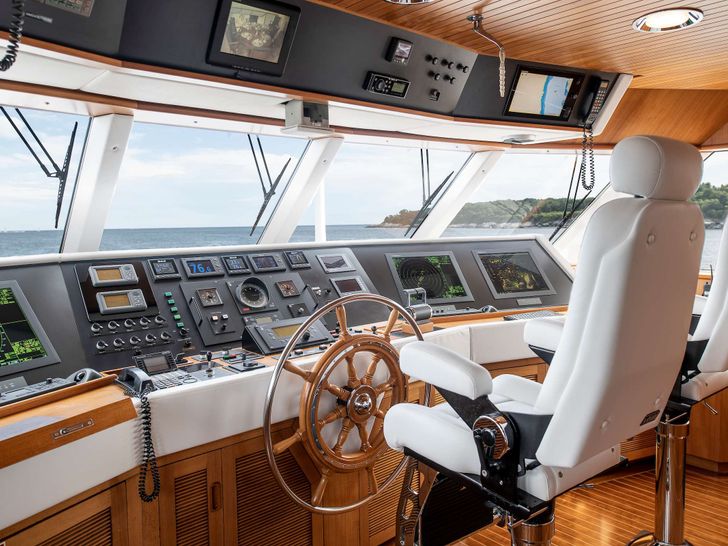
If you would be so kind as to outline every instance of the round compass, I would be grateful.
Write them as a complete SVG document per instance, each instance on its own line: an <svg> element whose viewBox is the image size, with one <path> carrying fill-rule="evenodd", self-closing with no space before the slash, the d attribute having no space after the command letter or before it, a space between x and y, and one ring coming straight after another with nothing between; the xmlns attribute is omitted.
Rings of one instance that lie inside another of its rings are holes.
<svg viewBox="0 0 728 546"><path fill-rule="evenodd" d="M239 285L236 291L238 299L242 305L254 309L260 309L266 307L268 303L268 293L264 286L262 286L252 281L251 279Z"/></svg>

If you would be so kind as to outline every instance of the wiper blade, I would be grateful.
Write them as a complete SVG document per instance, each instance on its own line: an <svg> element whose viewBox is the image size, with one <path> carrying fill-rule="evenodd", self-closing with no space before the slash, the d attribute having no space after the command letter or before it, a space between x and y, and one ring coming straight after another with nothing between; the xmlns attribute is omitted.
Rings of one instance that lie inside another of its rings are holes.
<svg viewBox="0 0 728 546"><path fill-rule="evenodd" d="M289 157L283 168L280 173L276 179L272 184L270 190L264 193L264 200L253 225L251 229L250 234L252 236L260 221L268 205L275 193L278 186L281 181L284 174L289 164L290 164L291 158Z"/></svg>
<svg viewBox="0 0 728 546"><path fill-rule="evenodd" d="M412 237L420 226L431 210L430 206L441 192L453 175L455 171L451 171L443 181L427 199L405 232L404 236L406 237L412 230Z"/></svg>
<svg viewBox="0 0 728 546"><path fill-rule="evenodd" d="M55 218L55 228L58 228L63 202L68 175L69 173L70 163L73 151L78 124L76 121L73 129L64 159L63 165L58 175L59 181Z"/></svg>

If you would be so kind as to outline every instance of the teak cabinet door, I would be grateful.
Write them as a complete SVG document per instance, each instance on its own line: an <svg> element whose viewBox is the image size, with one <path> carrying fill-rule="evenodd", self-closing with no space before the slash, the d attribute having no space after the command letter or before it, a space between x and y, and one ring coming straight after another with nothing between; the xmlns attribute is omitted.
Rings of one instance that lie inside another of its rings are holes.
<svg viewBox="0 0 728 546"><path fill-rule="evenodd" d="M25 546L30 545L57 546L74 545L97 546L128 546L128 537L126 499L126 486L122 483L58 513L9 538L4 543L0 537L0 543L9 546Z"/></svg>
<svg viewBox="0 0 728 546"><path fill-rule="evenodd" d="M211 546L223 544L223 499L221 465L219 451L212 452L165 466L160 469L161 491L159 500L160 518L160 537L162 546Z"/></svg>

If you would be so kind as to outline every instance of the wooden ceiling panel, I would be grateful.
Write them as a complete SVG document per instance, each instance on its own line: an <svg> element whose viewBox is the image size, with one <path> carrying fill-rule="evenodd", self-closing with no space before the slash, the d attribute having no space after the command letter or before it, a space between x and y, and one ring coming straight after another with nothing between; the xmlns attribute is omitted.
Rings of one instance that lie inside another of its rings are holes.
<svg viewBox="0 0 728 546"><path fill-rule="evenodd" d="M495 54L493 46L472 32L465 16L479 12L485 16L484 29L504 43L508 58L634 74L633 87L659 89L728 89L728 0L549 0L435 0L430 4L407 6L389 4L383 0L311 0L453 43L486 55ZM705 20L695 27L678 32L659 34L647 34L634 31L631 26L634 19L653 10L687 5L704 10Z"/></svg>

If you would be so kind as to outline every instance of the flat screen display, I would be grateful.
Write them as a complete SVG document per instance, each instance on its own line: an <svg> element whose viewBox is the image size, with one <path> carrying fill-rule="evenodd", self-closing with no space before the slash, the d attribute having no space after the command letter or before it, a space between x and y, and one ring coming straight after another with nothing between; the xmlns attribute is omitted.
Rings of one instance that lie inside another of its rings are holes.
<svg viewBox="0 0 728 546"><path fill-rule="evenodd" d="M396 283L401 292L405 289L424 288L428 303L436 303L466 301L472 301L472 295L451 252L432 254L412 254L388 255L390 266L394 274Z"/></svg>
<svg viewBox="0 0 728 546"><path fill-rule="evenodd" d="M535 69L520 68L509 98L505 114L539 118L547 118L568 119L570 115L583 80L583 75L566 73L551 72Z"/></svg>
<svg viewBox="0 0 728 546"><path fill-rule="evenodd" d="M167 357L162 354L158 354L150 356L144 358L143 362L147 372L150 375L152 375L169 371L173 368L170 363Z"/></svg>
<svg viewBox="0 0 728 546"><path fill-rule="evenodd" d="M271 328L271 329L278 338L290 338L299 328L300 324L294 324L292 325L275 327Z"/></svg>
<svg viewBox="0 0 728 546"><path fill-rule="evenodd" d="M285 254L291 266L295 267L308 266L309 264L308 260L304 252L300 251L286 251Z"/></svg>
<svg viewBox="0 0 728 546"><path fill-rule="evenodd" d="M333 282L336 288L340 295L362 292L364 289L357 278L346 278L342 279L334 279Z"/></svg>
<svg viewBox="0 0 728 546"><path fill-rule="evenodd" d="M243 256L229 256L224 258L225 265L229 272L242 272L249 271L247 264Z"/></svg>
<svg viewBox="0 0 728 546"><path fill-rule="evenodd" d="M243 70L266 73L278 76L282 74L292 43L300 13L300 8L272 0L221 0L213 37L207 60L214 64L219 64Z"/></svg>
<svg viewBox="0 0 728 546"><path fill-rule="evenodd" d="M489 285L496 297L512 296L525 294L530 295L542 295L551 293L552 289L548 280L538 266L528 251L509 253L482 253L478 256Z"/></svg>
<svg viewBox="0 0 728 546"><path fill-rule="evenodd" d="M261 270L278 268L278 264L274 256L270 255L263 255L259 256L253 256L251 259L255 265L256 269Z"/></svg>
<svg viewBox="0 0 728 546"><path fill-rule="evenodd" d="M337 254L330 254L328 255L318 255L317 257L325 272L330 273L338 272L353 271L353 269L345 255Z"/></svg>
<svg viewBox="0 0 728 546"><path fill-rule="evenodd" d="M184 263L186 263L189 270L191 274L215 273L216 271L211 260L188 260Z"/></svg>
<svg viewBox="0 0 728 546"><path fill-rule="evenodd" d="M128 293L121 293L119 294L100 294L103 299L108 309L125 308L132 306Z"/></svg>
<svg viewBox="0 0 728 546"><path fill-rule="evenodd" d="M120 268L116 267L112 268L96 268L96 274L99 280L103 281L107 281L122 280L123 278L122 273Z"/></svg>
<svg viewBox="0 0 728 546"><path fill-rule="evenodd" d="M157 260L155 261L150 261L155 275L159 276L166 275L172 275L179 274L175 263L171 260Z"/></svg>
<svg viewBox="0 0 728 546"><path fill-rule="evenodd" d="M46 335L36 318L18 284L14 281L7 281L0 284L0 375L15 373L15 366L30 368L58 362L57 356Z"/></svg>

